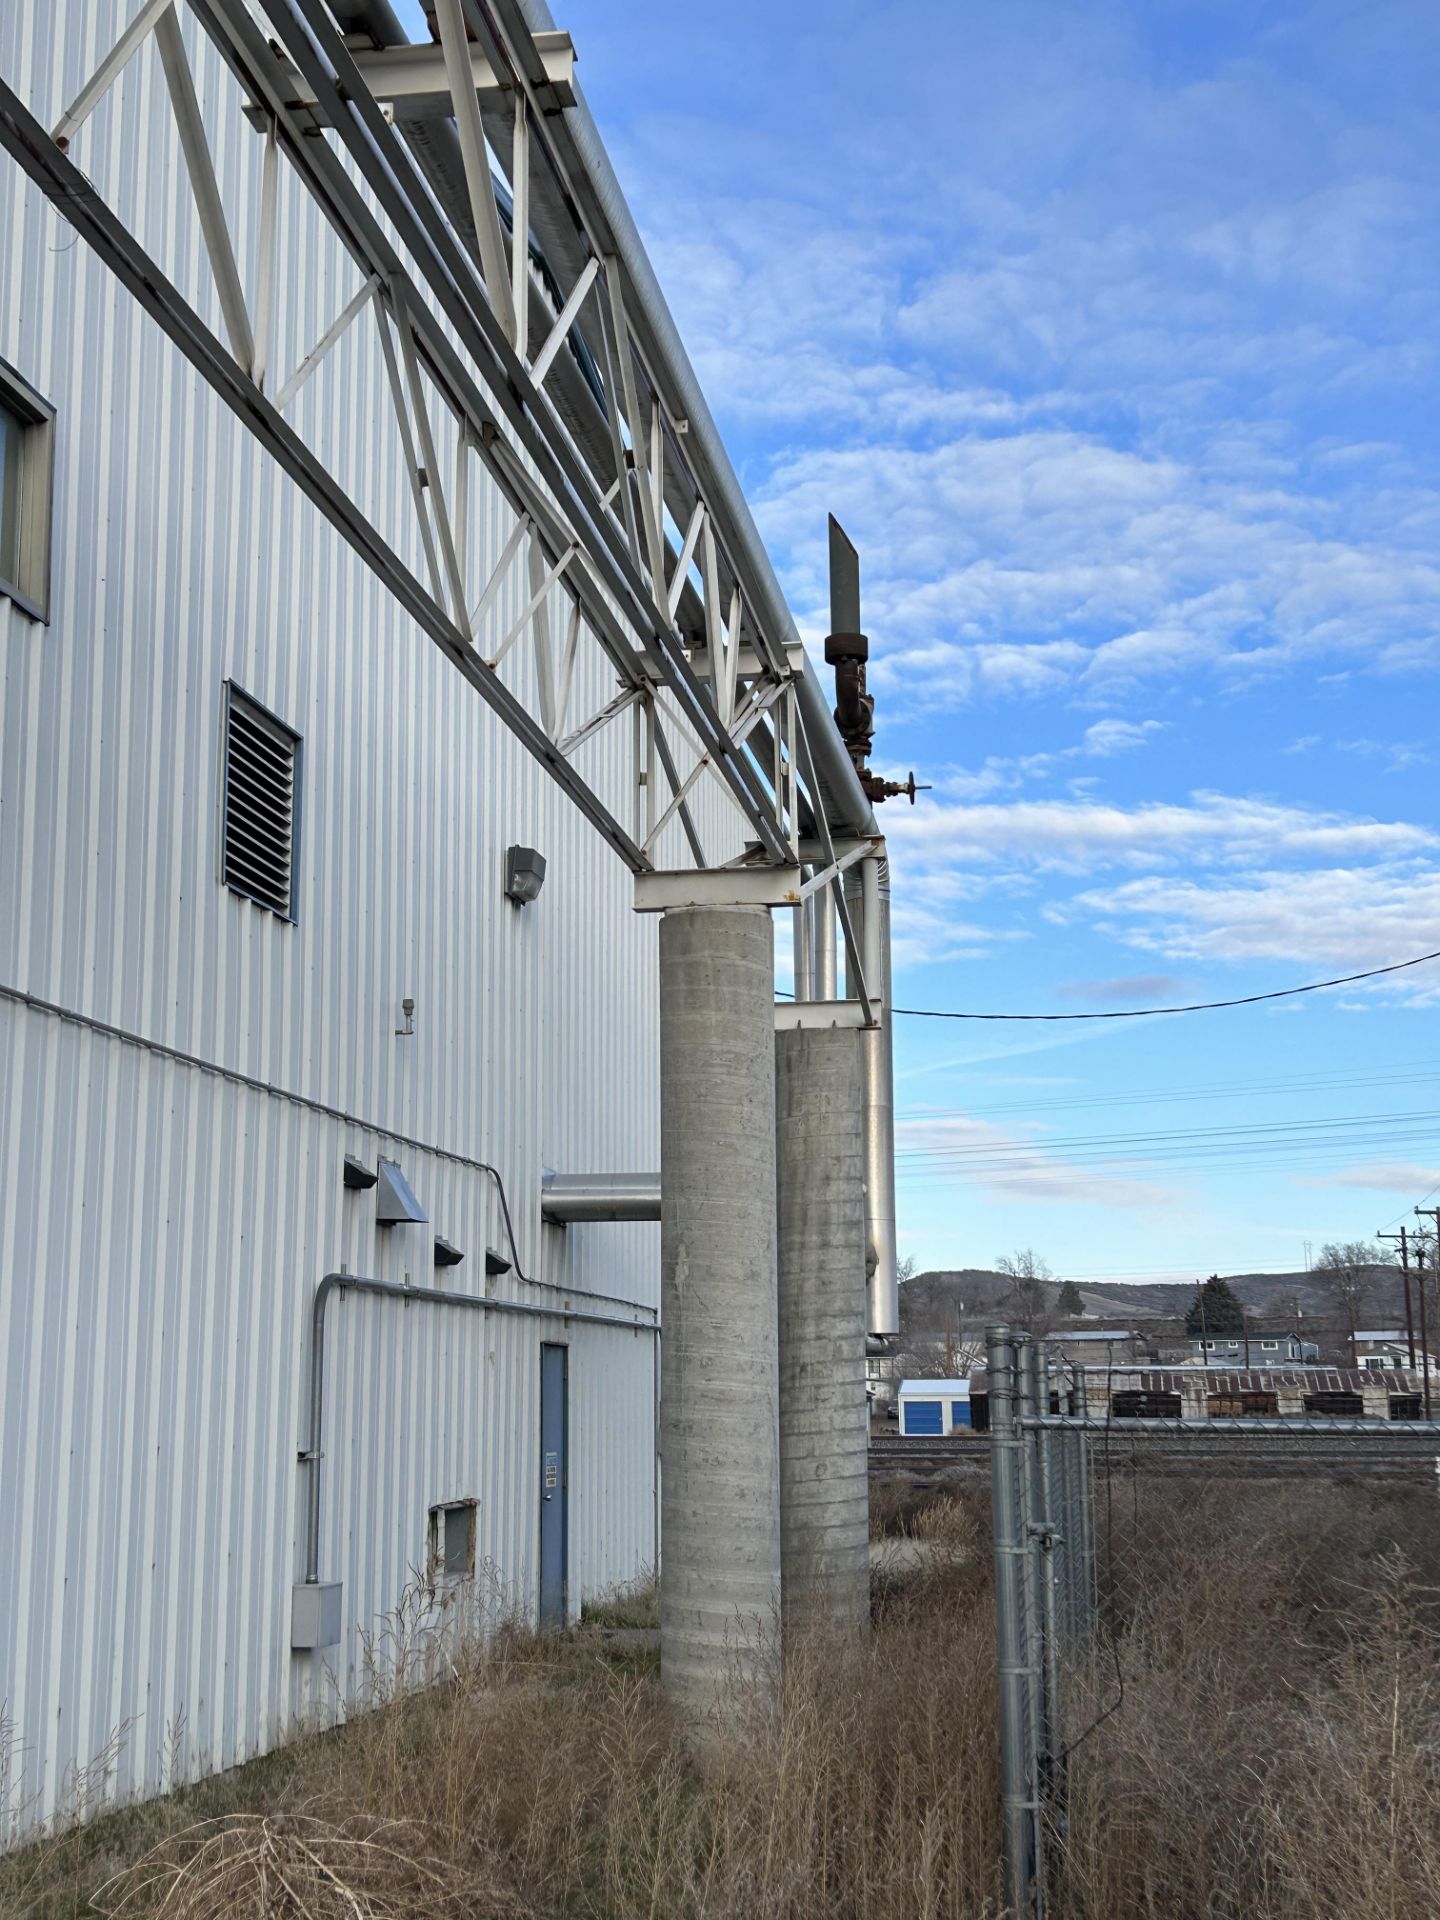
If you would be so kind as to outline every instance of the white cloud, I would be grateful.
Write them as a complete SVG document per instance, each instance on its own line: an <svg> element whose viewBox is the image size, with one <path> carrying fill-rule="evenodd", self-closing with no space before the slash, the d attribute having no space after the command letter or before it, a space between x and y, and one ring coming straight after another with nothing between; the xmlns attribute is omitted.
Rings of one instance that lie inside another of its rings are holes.
<svg viewBox="0 0 1440 1920"><path fill-rule="evenodd" d="M1187 803L1154 802L1132 807L1086 799L1020 800L1006 804L947 805L932 800L888 823L890 843L923 867L974 865L1012 859L1039 867L1090 873L1117 865L1140 867L1173 864L1176 860L1233 866L1257 866L1273 860L1364 860L1416 856L1440 845L1440 835L1425 827L1401 821L1381 822L1268 801L1200 792Z"/></svg>
<svg viewBox="0 0 1440 1920"><path fill-rule="evenodd" d="M1139 748L1149 743L1154 734L1164 730L1165 723L1153 719L1140 722L1134 722L1116 718L1107 718L1094 723L1086 729L1081 750L1088 755L1104 758Z"/></svg>
<svg viewBox="0 0 1440 1920"><path fill-rule="evenodd" d="M1139 1001L1147 1002L1174 1001L1188 991L1186 980L1175 975L1154 973L1088 981L1078 981L1061 984L1056 990L1063 998L1082 1001L1099 1006L1115 1007Z"/></svg>
<svg viewBox="0 0 1440 1920"><path fill-rule="evenodd" d="M1311 656L1352 654L1372 672L1410 671L1440 658L1440 569L1419 530L1440 507L1440 497L1418 487L1389 498L1386 511L1298 484L1257 486L1206 461L1110 447L1080 431L1034 427L995 437L969 433L934 447L873 446L792 454L779 462L757 500L762 531L789 560L788 579L812 632L824 630L825 513L835 510L866 556L866 623L873 641L872 680L890 702L960 705L986 695L1028 698L1059 691L1110 699L1142 680L1170 681L1202 667L1248 676L1276 672Z"/></svg>
<svg viewBox="0 0 1440 1920"><path fill-rule="evenodd" d="M1138 722L1109 718L1090 725L1078 743L1052 751L1041 751L1015 756L990 755L979 769L946 768L932 782L932 790L950 799L975 800L999 792L1016 790L1032 780L1044 779L1075 758L1110 758L1148 744L1155 734L1165 730L1167 723L1151 719ZM1070 780L1070 788L1081 790L1096 783L1094 775Z"/></svg>
<svg viewBox="0 0 1440 1920"><path fill-rule="evenodd" d="M1353 1187L1377 1192L1398 1193L1420 1197L1440 1185L1440 1168L1416 1163L1384 1162L1365 1165L1314 1176L1295 1176L1295 1184L1306 1187L1327 1188L1335 1186Z"/></svg>
<svg viewBox="0 0 1440 1920"><path fill-rule="evenodd" d="M1301 872L1268 870L1213 884L1185 877L1153 876L1079 894L1062 909L1066 921L1083 921L1136 950L1191 961L1285 961L1349 972L1384 966L1440 949L1440 870L1404 864L1372 868L1326 867ZM1416 1000L1440 995L1439 963L1391 975L1374 983L1372 990Z"/></svg>
<svg viewBox="0 0 1440 1920"><path fill-rule="evenodd" d="M1143 1163L1117 1163L1106 1169L1076 1166L1046 1149L1043 1140L994 1126L984 1120L951 1114L905 1118L896 1121L897 1174L903 1189L937 1180L977 1186L1002 1195L1050 1203L1083 1204L1125 1209L1173 1207L1177 1193L1147 1177Z"/></svg>

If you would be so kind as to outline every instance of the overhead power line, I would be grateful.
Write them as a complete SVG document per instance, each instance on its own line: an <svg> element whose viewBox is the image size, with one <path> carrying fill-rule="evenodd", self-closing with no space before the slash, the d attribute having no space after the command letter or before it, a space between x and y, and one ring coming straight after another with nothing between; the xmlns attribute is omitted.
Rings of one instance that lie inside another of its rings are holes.
<svg viewBox="0 0 1440 1920"><path fill-rule="evenodd" d="M1175 1104L1296 1096L1312 1097L1317 1093L1364 1087L1434 1085L1440 1074L1440 1062L1417 1061L1400 1068L1381 1068L1349 1073L1333 1073L1250 1082L1233 1080L1195 1085L1150 1086L1141 1091L1074 1094L1052 1099L1041 1097L972 1102L960 1107L928 1105L896 1109L896 1121L907 1122L1015 1114L1025 1116L1064 1110L1096 1110L1139 1105L1148 1109Z"/></svg>
<svg viewBox="0 0 1440 1920"><path fill-rule="evenodd" d="M898 1147L897 1158L988 1159L999 1154L1032 1154L1038 1146L1050 1150L1105 1147L1130 1148L1146 1151L1175 1143L1199 1143L1218 1140L1228 1144L1262 1141L1268 1138L1310 1136L1321 1138L1335 1131L1363 1129L1413 1132L1418 1126L1434 1134L1440 1109L1231 1124L1213 1127L1173 1129L1151 1129L1131 1133L1081 1134L1052 1138L1041 1136L1001 1141L970 1140Z"/></svg>
<svg viewBox="0 0 1440 1920"><path fill-rule="evenodd" d="M1233 998L1171 1006L1064 1013L1017 1013L975 1012L897 1007L892 1009L893 1014L936 1019L999 1022L1060 1022L1116 1020L1193 1013L1238 1007L1330 989L1398 972L1440 959L1440 950L1405 961L1317 982Z"/></svg>

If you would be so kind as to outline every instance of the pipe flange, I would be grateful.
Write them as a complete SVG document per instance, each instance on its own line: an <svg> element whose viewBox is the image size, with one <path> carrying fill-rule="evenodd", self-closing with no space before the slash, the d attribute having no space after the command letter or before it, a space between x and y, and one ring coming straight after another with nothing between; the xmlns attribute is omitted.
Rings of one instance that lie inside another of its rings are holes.
<svg viewBox="0 0 1440 1920"><path fill-rule="evenodd" d="M846 663L863 663L868 661L869 645L867 636L860 633L839 633L826 636L824 644L824 657L827 664L833 666Z"/></svg>

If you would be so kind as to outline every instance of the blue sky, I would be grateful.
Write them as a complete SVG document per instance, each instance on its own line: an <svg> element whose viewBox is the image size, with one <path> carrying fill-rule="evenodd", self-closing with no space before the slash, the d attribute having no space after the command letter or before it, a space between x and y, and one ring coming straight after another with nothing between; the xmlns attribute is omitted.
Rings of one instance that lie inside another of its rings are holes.
<svg viewBox="0 0 1440 1920"><path fill-rule="evenodd" d="M918 807L885 810L895 865L900 1005L1061 1012L1263 990L1440 949L1440 818L1434 801L1440 612L1437 372L1440 26L1425 4L1193 5L752 4L703 9L576 0L564 12L587 93L806 636L825 632L825 513L835 510L861 550L881 764L935 783ZM897 1023L901 1244L925 1265L979 1263L1031 1244L1062 1273L1127 1276L1299 1264L1306 1243L1373 1232L1440 1182L1440 1132L1432 1116L1440 968L1254 1011L1053 1029Z"/></svg>

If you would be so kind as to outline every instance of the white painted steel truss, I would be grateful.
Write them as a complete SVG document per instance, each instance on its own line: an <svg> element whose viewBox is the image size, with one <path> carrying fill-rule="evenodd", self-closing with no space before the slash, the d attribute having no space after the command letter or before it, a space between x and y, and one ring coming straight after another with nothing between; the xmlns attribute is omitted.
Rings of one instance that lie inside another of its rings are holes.
<svg viewBox="0 0 1440 1920"><path fill-rule="evenodd" d="M801 823L796 660L763 626L712 505L685 456L686 421L673 418L629 324L627 279L608 236L585 229L545 118L568 99L571 50L564 34L530 36L514 10L485 0L434 0L439 46L356 48L324 0L140 0L120 39L50 130L0 79L0 140L637 874L652 869L662 833L677 820L695 867L711 865L687 800L702 777L717 778L737 808L759 863L795 866ZM79 169L86 121L129 61L155 39L224 326L218 338ZM352 326L377 330L425 565L418 577L399 556L406 530L376 526L287 418L303 387ZM317 202L355 265L355 289L296 368L275 367L270 343L278 290L277 201L287 177ZM258 264L247 286L219 186L177 8L184 3L221 52L263 145ZM469 226L446 213L395 120L403 113L455 123ZM577 749L631 712L633 797L629 819L618 818L572 764ZM488 580L467 578L472 461L481 460L514 510L514 527ZM616 691L588 715L571 711L579 660L598 646ZM542 196L551 227L562 213L574 239L565 259L539 255L529 235ZM499 633L493 619L519 578L524 611ZM577 397L594 417L588 446L576 432Z"/></svg>
<svg viewBox="0 0 1440 1920"><path fill-rule="evenodd" d="M766 626L718 510L686 454L687 421L674 415L629 319L636 303L612 234L583 205L546 124L571 98L572 51L565 34L531 34L513 0L432 0L439 45L379 47L341 28L351 13L327 0L137 0L125 31L51 128L0 79L0 141L410 614L644 883L637 906L671 904L696 890L683 873L655 873L661 837L676 822L704 897L751 897L790 903L828 887L845 943L850 994L869 1023L876 966L847 909L841 874L879 847L832 845L794 684L804 661ZM224 338L211 328L76 164L87 120L129 62L154 37L214 284ZM294 425L295 400L352 326L376 329L405 467L413 528L377 526ZM354 289L294 369L275 366L271 340L279 288L278 207L282 187L311 197L353 261ZM218 49L262 145L258 261L247 285L220 190L180 20L182 6ZM630 817L620 818L573 764L578 749L630 713ZM484 464L514 514L511 532L486 580L469 578L474 460ZM707 854L688 800L702 778L718 780L742 819L747 854L718 868ZM614 690L589 714L572 712L579 663L597 647ZM445 128L459 157L447 182L424 168L414 128ZM417 530L424 563L418 575L400 555ZM515 603L518 582L524 610L499 632L498 609ZM783 869L768 882L743 868Z"/></svg>

